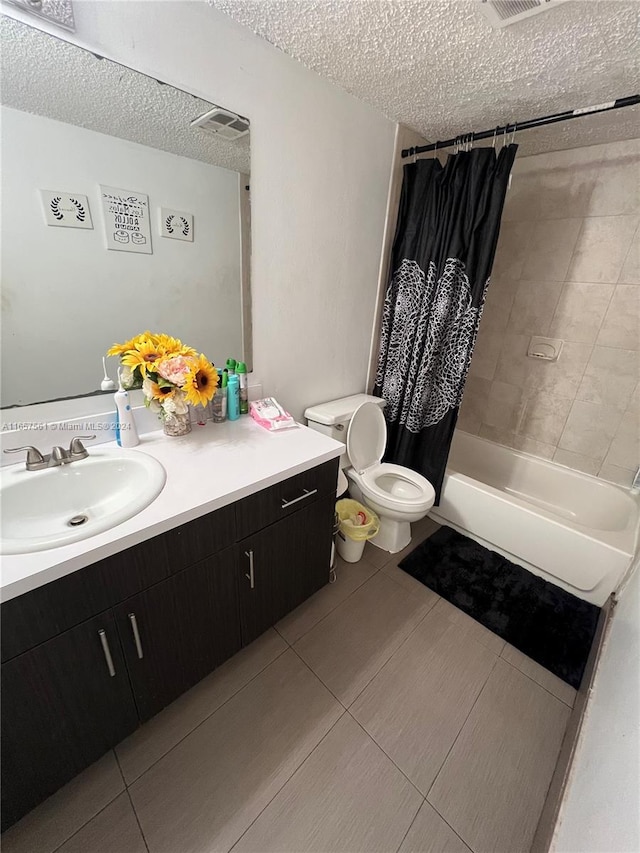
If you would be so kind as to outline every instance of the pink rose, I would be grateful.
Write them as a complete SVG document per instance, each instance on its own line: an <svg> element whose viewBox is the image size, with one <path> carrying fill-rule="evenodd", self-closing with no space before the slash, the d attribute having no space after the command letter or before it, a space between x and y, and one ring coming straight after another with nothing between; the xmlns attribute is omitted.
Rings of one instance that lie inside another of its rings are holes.
<svg viewBox="0 0 640 853"><path fill-rule="evenodd" d="M159 375L168 381L180 387L184 384L189 373L192 368L192 362L186 357L178 355L174 357L162 359L158 364L157 371Z"/></svg>

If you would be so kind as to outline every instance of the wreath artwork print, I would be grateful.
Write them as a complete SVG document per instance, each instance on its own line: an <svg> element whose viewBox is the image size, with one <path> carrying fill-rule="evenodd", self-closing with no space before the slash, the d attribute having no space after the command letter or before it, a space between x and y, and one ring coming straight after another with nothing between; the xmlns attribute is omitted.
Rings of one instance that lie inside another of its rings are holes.
<svg viewBox="0 0 640 853"><path fill-rule="evenodd" d="M41 190L41 196L46 225L52 226L87 229L93 229L92 221L87 196L80 194Z"/></svg>
<svg viewBox="0 0 640 853"><path fill-rule="evenodd" d="M168 238L191 242L193 242L193 214L183 211L178 211L161 207L160 214L160 228L161 236Z"/></svg>

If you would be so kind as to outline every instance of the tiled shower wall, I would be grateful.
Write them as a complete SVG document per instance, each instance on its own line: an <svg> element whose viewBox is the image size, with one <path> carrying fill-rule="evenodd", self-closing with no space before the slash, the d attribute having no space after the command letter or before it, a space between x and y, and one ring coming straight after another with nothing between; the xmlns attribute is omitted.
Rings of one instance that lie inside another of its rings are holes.
<svg viewBox="0 0 640 853"><path fill-rule="evenodd" d="M516 161L506 203L494 268L458 422L458 428L628 487L640 459L640 139L528 157ZM558 362L545 362L526 356L531 335L559 338L565 342Z"/></svg>

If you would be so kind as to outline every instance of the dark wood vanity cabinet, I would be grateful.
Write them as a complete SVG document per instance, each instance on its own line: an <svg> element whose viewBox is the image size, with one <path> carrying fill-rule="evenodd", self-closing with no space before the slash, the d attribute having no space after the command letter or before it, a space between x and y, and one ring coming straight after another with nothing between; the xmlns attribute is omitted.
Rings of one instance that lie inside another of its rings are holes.
<svg viewBox="0 0 640 853"><path fill-rule="evenodd" d="M140 721L147 720L231 656L241 648L237 603L237 587L234 575L234 548L229 549L210 557L122 603L115 611L117 625Z"/></svg>
<svg viewBox="0 0 640 853"><path fill-rule="evenodd" d="M134 730L139 724L113 614L108 610L2 665L2 829L8 827ZM110 655L111 667L107 665L105 654Z"/></svg>
<svg viewBox="0 0 640 853"><path fill-rule="evenodd" d="M2 604L2 827L3 831L177 697L288 613L328 581L338 461L333 460L16 598Z"/></svg>
<svg viewBox="0 0 640 853"><path fill-rule="evenodd" d="M244 646L250 642L320 588L327 583L330 552L330 539L326 536L333 523L335 495L328 495L294 514L241 541L238 545L238 581L242 638Z"/></svg>

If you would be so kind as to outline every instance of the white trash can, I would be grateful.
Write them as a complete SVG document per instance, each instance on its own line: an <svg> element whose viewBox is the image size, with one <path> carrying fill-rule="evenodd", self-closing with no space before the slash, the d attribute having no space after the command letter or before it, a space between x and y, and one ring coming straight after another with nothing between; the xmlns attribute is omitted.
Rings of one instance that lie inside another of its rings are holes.
<svg viewBox="0 0 640 853"><path fill-rule="evenodd" d="M340 524L336 539L336 545L338 553L345 562L354 563L361 559L366 542L377 535L379 528L379 519L372 510L357 501L349 499L341 499L336 504L336 512L340 520Z"/></svg>
<svg viewBox="0 0 640 853"><path fill-rule="evenodd" d="M358 562L362 557L365 545L367 540L356 541L348 538L339 530L336 539L336 544L337 552L344 561L351 563Z"/></svg>

